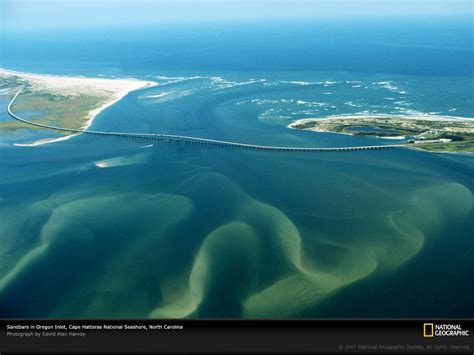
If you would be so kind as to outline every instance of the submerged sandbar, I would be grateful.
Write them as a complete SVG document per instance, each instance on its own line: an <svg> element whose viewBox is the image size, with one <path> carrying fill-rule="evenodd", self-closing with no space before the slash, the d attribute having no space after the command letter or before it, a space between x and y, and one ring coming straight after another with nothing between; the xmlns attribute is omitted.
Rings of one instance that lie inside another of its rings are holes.
<svg viewBox="0 0 474 355"><path fill-rule="evenodd" d="M16 112L26 112L30 120L43 124L76 129L87 129L99 113L125 96L131 91L155 85L155 82L139 80L131 78L123 79L94 78L36 74L0 69L0 91L12 96L22 87L22 93L15 102L13 109ZM28 125L18 121L13 120L0 122L0 130L37 129L41 128ZM45 139L31 143L33 145L43 144L65 139L75 134L64 132L58 132L66 136L58 138Z"/></svg>

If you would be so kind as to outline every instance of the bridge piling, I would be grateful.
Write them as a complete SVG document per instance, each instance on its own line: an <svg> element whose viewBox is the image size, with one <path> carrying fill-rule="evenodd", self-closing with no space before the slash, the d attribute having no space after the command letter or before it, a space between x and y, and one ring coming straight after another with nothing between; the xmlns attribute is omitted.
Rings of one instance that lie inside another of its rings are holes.
<svg viewBox="0 0 474 355"><path fill-rule="evenodd" d="M257 145L251 144L217 140L204 138L183 136L157 133L158 134L118 132L97 131L59 127L34 122L20 117L12 112L12 106L22 90L20 89L14 96L7 107L7 113L15 119L24 123L43 128L72 133L83 133L88 135L101 136L108 136L129 139L155 140L159 141L199 145L228 148L275 151L296 152L340 152L389 149L402 148L406 148L404 144L393 145L362 146L352 147L293 147L275 146Z"/></svg>

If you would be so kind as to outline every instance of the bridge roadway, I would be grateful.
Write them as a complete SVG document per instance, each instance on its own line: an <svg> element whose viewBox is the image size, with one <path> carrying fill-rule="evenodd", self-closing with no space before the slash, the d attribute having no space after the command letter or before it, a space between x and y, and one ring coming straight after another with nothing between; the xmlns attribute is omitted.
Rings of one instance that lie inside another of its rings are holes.
<svg viewBox="0 0 474 355"><path fill-rule="evenodd" d="M13 113L11 109L13 104L22 90L20 89L11 100L7 107L8 113L14 118L24 123L43 128L72 133L93 135L100 136L106 136L154 140L170 142L181 142L189 144L224 147L246 149L276 151L307 152L345 152L352 151L375 150L399 148L404 148L404 145L386 145L366 146L344 147L294 147L276 146L258 145L218 140L203 138L177 135L165 134L135 133L127 132L114 132L67 128L38 123L24 119Z"/></svg>

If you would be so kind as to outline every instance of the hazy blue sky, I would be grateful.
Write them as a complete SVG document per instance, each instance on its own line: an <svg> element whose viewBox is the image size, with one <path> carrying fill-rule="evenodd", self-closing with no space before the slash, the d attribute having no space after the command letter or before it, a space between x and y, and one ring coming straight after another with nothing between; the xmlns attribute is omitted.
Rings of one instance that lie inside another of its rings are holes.
<svg viewBox="0 0 474 355"><path fill-rule="evenodd" d="M472 0L296 0L204 0L85 0L0 0L0 29L43 28L91 27L99 25L126 25L200 21L225 21L247 19L315 18L328 17L367 16L416 16L472 14Z"/></svg>

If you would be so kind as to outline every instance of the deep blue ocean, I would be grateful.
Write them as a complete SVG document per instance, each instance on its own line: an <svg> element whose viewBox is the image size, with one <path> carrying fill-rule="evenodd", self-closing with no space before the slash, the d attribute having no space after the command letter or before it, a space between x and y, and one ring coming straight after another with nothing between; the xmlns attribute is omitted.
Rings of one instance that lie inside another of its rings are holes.
<svg viewBox="0 0 474 355"><path fill-rule="evenodd" d="M0 133L0 317L120 317L196 318L243 317L249 318L336 317L473 317L474 157L470 154L443 154L404 149L339 153L263 152L81 135L65 141L28 148L12 144L56 136L54 132L24 130ZM361 114L434 115L474 118L473 30L471 17L448 18L440 17L410 19L353 19L312 22L247 22L24 32L0 31L0 68L36 73L115 78L129 77L157 81L157 86L131 93L95 118L91 130L176 134L257 144L322 147L391 144L390 140L292 130L285 127L296 119ZM5 108L14 93L0 92L0 121L11 120Z"/></svg>

